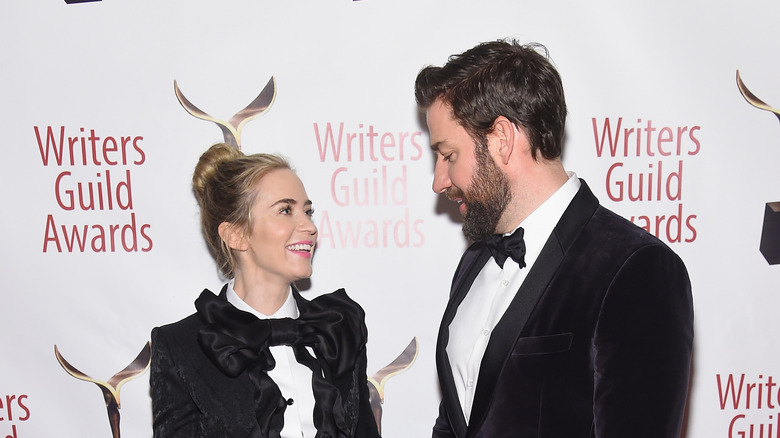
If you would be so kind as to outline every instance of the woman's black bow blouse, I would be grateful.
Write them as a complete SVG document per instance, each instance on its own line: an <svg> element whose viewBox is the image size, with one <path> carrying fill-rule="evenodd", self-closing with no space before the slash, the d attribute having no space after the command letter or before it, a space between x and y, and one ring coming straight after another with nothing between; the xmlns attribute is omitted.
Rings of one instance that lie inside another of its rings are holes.
<svg viewBox="0 0 780 438"><path fill-rule="evenodd" d="M307 301L293 287L293 292L300 314L298 318L260 319L231 305L226 298L226 287L218 296L205 289L195 302L197 312L185 320L153 330L152 390L155 437L190 436L236 436L259 438L279 438L284 425L284 413L288 402L267 372L277 366L268 347L282 345L292 347L296 360L312 370L312 388L315 401L313 420L319 438L378 437L376 423L369 404L366 371L366 351L367 331L363 309L346 295L343 289ZM245 432L223 432L213 435L207 430L220 423L224 427L242 429L232 421L224 422L212 415L237 416ZM213 400L215 394L207 392L221 392L225 387L226 406L235 405L237 391L245 402L226 413ZM175 356L189 357L189 363L173 360ZM224 380L224 385L216 385L215 380ZM207 373L209 381L199 382ZM165 404L179 406L176 411Z"/></svg>

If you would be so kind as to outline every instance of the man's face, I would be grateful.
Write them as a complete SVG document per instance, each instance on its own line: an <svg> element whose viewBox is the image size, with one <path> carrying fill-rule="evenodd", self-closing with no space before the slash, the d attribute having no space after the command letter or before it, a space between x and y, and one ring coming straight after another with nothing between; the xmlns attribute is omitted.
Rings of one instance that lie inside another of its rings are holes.
<svg viewBox="0 0 780 438"><path fill-rule="evenodd" d="M470 241L484 240L494 234L499 221L511 199L511 195L506 175L498 168L485 145L478 144L461 125L454 120L449 106L438 100L428 109L427 116L432 148L436 153L436 163L434 172L433 189L435 193L444 193L449 199L458 203L460 213L464 216L463 232Z"/></svg>

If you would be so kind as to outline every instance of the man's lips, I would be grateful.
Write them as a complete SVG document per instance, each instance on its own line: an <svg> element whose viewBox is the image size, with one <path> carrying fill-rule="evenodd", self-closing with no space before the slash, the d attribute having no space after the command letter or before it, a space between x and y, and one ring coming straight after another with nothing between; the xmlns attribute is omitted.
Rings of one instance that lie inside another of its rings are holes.
<svg viewBox="0 0 780 438"><path fill-rule="evenodd" d="M464 200L463 195L460 191L449 191L444 194L449 200L457 203L460 213L465 216L465 213L467 209L467 204Z"/></svg>
<svg viewBox="0 0 780 438"><path fill-rule="evenodd" d="M458 198L451 199L452 201L457 202L460 213L465 216L466 211L467 209L467 205L464 201L463 198L458 197Z"/></svg>

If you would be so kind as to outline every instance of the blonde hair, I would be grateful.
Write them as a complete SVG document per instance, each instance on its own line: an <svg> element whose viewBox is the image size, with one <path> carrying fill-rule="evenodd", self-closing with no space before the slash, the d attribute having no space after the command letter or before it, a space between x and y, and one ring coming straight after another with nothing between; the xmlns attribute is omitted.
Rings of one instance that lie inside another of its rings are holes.
<svg viewBox="0 0 780 438"><path fill-rule="evenodd" d="M193 191L200 207L201 223L202 232L209 249L221 273L228 278L233 278L237 261L234 252L219 235L219 227L221 223L226 222L231 224L246 236L250 235L251 225L250 212L257 195L256 184L263 176L276 169L291 169L290 164L282 157L263 153L248 155L233 147L224 143L219 143L210 147L200 158L193 175Z"/></svg>

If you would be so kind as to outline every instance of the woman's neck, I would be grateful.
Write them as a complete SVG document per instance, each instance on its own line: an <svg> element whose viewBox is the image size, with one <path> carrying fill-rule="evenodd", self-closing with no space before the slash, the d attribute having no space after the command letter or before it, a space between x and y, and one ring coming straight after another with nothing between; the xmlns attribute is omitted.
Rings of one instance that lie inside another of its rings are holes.
<svg viewBox="0 0 780 438"><path fill-rule="evenodd" d="M248 305L262 314L269 316L274 314L280 309L287 299L291 289L289 284L285 283L257 281L249 278L237 271L235 278L234 289L237 295Z"/></svg>

